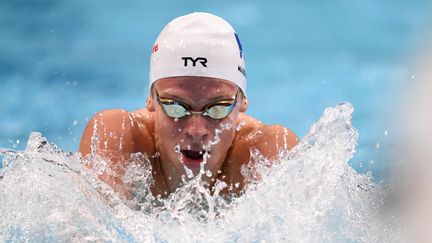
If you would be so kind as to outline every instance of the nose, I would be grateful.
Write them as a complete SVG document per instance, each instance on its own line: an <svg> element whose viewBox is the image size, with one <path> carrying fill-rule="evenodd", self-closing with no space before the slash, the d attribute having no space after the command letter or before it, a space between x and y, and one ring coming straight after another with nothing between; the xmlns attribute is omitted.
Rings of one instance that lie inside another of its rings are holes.
<svg viewBox="0 0 432 243"><path fill-rule="evenodd" d="M205 118L200 115L193 115L189 117L188 118L187 124L184 129L186 136L191 142L195 144L204 142L209 136L210 133L208 127L208 122Z"/></svg>

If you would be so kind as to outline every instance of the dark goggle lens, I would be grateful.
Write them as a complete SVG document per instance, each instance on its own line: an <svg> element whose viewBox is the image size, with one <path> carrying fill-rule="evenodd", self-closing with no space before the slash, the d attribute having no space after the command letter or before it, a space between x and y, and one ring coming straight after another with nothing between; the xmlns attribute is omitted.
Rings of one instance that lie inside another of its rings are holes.
<svg viewBox="0 0 432 243"><path fill-rule="evenodd" d="M160 102L165 112L169 117L174 118L181 118L185 116L198 113L209 117L213 119L222 119L226 117L231 112L235 105L235 101L234 103L221 104L217 104L210 107L205 111L203 112L192 112L188 110L182 105L178 103L174 102Z"/></svg>
<svg viewBox="0 0 432 243"><path fill-rule="evenodd" d="M187 110L182 105L178 104L163 104L162 102L162 106L164 110L169 117L175 118L179 118L183 117L188 114Z"/></svg>
<svg viewBox="0 0 432 243"><path fill-rule="evenodd" d="M206 115L213 119L222 119L226 117L231 111L233 107L233 104L232 104L228 106L222 105L215 105L211 107L206 111Z"/></svg>

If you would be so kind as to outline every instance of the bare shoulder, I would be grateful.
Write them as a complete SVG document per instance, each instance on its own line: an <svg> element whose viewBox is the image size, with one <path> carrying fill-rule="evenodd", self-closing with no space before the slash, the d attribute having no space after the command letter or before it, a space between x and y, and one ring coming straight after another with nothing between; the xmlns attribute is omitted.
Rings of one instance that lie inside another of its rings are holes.
<svg viewBox="0 0 432 243"><path fill-rule="evenodd" d="M148 153L152 153L154 149L153 141L150 130L151 118L147 116L147 112L145 109L131 112L121 109L114 109L110 110L106 110L96 113L88 123L83 134L80 145L80 151L83 156L91 153L92 146L101 155L115 161L127 159L131 153L141 152Z"/></svg>
<svg viewBox="0 0 432 243"><path fill-rule="evenodd" d="M263 123L252 117L245 114L241 114L239 118L239 125L241 128L236 136L235 143L239 145L245 149L249 151L251 147L258 149L262 154L269 158L272 158L277 155L279 150L282 149L288 150L295 146L298 142L297 136L290 129L280 125L268 125Z"/></svg>
<svg viewBox="0 0 432 243"><path fill-rule="evenodd" d="M275 124L270 125L263 125L261 129L262 133L251 146L255 147L264 155L269 158L272 158L278 154L280 150L291 150L294 146L298 144L298 139L294 132L287 128L283 126Z"/></svg>
<svg viewBox="0 0 432 243"><path fill-rule="evenodd" d="M295 146L298 142L297 136L289 129L279 125L267 125L246 114L240 113L237 124L237 132L232 146L223 166L223 173L219 178L232 187L227 191L232 191L238 193L242 190L246 183L245 179L241 173L241 167L250 162L250 152L252 148L259 150L262 154L270 160L275 159L281 149L289 150Z"/></svg>
<svg viewBox="0 0 432 243"><path fill-rule="evenodd" d="M144 108L145 109L141 109L131 112L130 113L131 118L135 121L138 127L144 129L148 132L150 133L154 128L154 117L153 113L149 112L148 110Z"/></svg>

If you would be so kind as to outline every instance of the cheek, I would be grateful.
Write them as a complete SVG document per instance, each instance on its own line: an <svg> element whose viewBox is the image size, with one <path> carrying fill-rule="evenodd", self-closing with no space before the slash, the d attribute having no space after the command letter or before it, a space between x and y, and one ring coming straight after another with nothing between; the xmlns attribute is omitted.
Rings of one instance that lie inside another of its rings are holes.
<svg viewBox="0 0 432 243"><path fill-rule="evenodd" d="M181 120L175 121L171 118L167 117L163 114L158 114L156 119L155 126L156 136L157 136L161 139L168 139L169 141L164 140L166 141L164 142L170 142L168 141L176 142L173 139L177 137L181 134L182 129L184 125L182 121Z"/></svg>
<svg viewBox="0 0 432 243"><path fill-rule="evenodd" d="M222 131L219 136L220 138L220 146L226 148L230 147L232 144L235 137L236 131L236 126L235 119L236 121L238 110L233 110L235 111L231 112L229 116L225 118L223 122L218 126L218 129L222 129Z"/></svg>
<svg viewBox="0 0 432 243"><path fill-rule="evenodd" d="M226 130L221 134L222 139L221 139L223 144L224 143L230 145L234 139L235 135L235 130L233 127L232 129Z"/></svg>
<svg viewBox="0 0 432 243"><path fill-rule="evenodd" d="M216 132L213 132L217 129L221 131L218 135L220 141L219 142L216 146L220 148L226 148L230 146L231 146L235 136L235 129L231 123L224 123L214 128L212 135L213 136L213 140L216 139ZM226 128L221 128L221 127L225 127Z"/></svg>

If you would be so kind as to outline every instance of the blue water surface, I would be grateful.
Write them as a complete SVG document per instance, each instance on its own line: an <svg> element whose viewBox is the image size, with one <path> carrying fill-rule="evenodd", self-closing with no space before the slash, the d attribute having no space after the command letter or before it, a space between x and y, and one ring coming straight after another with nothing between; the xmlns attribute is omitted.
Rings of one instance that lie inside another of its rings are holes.
<svg viewBox="0 0 432 243"><path fill-rule="evenodd" d="M30 131L38 131L65 150L76 151L86 122L97 111L113 108L138 109L144 106L147 94L149 57L152 45L163 26L175 17L195 11L203 11L213 13L227 19L237 30L245 52L248 77L249 114L265 122L285 125L301 137L326 108L348 100L355 108L353 122L359 133L359 147L351 163L359 172L370 170L378 177L384 175L392 154L393 131L391 113L398 108L392 105L399 96L399 87L410 80L411 74L406 60L425 36L431 4L426 0L407 1L403 0L303 1L270 1L248 0L234 1L142 1L134 0L126 2L110 0L99 1L19 0L2 0L0 7L0 147L23 149Z"/></svg>

